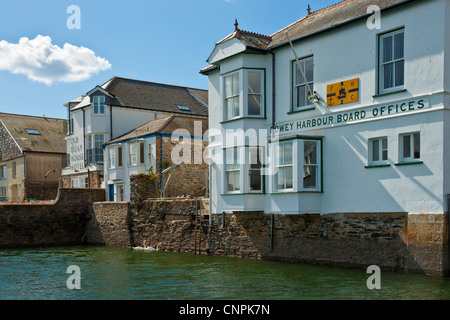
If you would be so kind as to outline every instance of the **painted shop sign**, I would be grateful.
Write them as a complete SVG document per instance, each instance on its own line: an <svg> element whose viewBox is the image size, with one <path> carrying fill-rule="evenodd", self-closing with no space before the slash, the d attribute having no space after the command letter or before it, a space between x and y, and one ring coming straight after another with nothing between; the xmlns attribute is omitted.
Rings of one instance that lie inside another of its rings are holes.
<svg viewBox="0 0 450 320"><path fill-rule="evenodd" d="M349 80L340 82L328 85L327 86L327 107L331 107L344 104L355 102L359 101L359 78Z"/></svg>
<svg viewBox="0 0 450 320"><path fill-rule="evenodd" d="M83 146L78 137L72 137L69 139L70 159L70 167L74 170L79 170L84 168L84 151Z"/></svg>
<svg viewBox="0 0 450 320"><path fill-rule="evenodd" d="M314 117L290 122L286 122L275 125L275 129L280 133L316 129L320 129L337 126L373 120L417 112L431 107L428 99L417 99L415 100L410 100L383 105L352 110L338 113L329 113Z"/></svg>

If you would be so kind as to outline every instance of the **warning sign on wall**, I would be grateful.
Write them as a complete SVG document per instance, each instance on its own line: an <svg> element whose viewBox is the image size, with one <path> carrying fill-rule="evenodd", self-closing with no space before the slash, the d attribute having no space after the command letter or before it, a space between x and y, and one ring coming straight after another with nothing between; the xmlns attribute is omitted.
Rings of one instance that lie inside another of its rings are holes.
<svg viewBox="0 0 450 320"><path fill-rule="evenodd" d="M359 101L359 78L349 80L340 82L328 85L327 86L327 107L331 107L344 104L355 102Z"/></svg>

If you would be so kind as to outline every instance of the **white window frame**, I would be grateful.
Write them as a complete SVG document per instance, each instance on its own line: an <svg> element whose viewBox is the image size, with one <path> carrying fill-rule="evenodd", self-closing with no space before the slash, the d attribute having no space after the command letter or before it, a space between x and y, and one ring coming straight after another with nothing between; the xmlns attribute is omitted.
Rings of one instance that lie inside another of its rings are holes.
<svg viewBox="0 0 450 320"><path fill-rule="evenodd" d="M405 76L405 39L404 41L405 32L404 28L402 28L397 30L379 35L378 44L379 51L378 72L378 88L379 94L392 92L400 90L404 88ZM403 56L400 58L395 58L394 54L395 48L394 39L395 35L399 34L403 33ZM392 36L392 59L383 63L384 49L383 39L387 38ZM385 89L384 83L384 79L386 66L393 64L393 74L392 76L393 86ZM399 85L396 85L396 64L402 62L403 62L403 83Z"/></svg>
<svg viewBox="0 0 450 320"><path fill-rule="evenodd" d="M105 113L105 96L93 96L93 111L94 115L104 115Z"/></svg>
<svg viewBox="0 0 450 320"><path fill-rule="evenodd" d="M231 120L237 118L242 117L242 105L243 103L242 98L241 91L243 81L241 72L237 71L236 72L232 72L223 76L223 116L224 120ZM235 115L236 108L233 106L231 109L231 115L229 115L228 110L228 101L231 100L236 100L236 98L239 103L238 108L239 113ZM231 80L231 93L227 95L226 84L229 77ZM233 92L235 87L237 88L237 92ZM236 78L238 83L236 86L235 85Z"/></svg>
<svg viewBox="0 0 450 320"><path fill-rule="evenodd" d="M109 148L108 149L108 167L109 169L113 169L117 168L117 160L116 162L117 154L116 149L115 147L111 147Z"/></svg>
<svg viewBox="0 0 450 320"><path fill-rule="evenodd" d="M306 85L303 81L303 79L299 73L302 83L297 85L297 79L298 67L295 59L292 63L292 110L293 112L311 108L314 104L310 102ZM301 68L305 75L307 82L308 86L310 87L311 93L314 93L314 56L310 56L298 60ZM299 105L297 99L298 101L297 94L297 88L304 87L305 89L305 105ZM306 70L306 63L311 61L312 65L312 80L308 80Z"/></svg>
<svg viewBox="0 0 450 320"><path fill-rule="evenodd" d="M138 164L138 156L139 158L138 151L139 153L138 149L139 149L137 144L136 141L129 143L128 162L128 166L130 167L137 166ZM133 161L133 156L135 157L135 161ZM133 147L135 152L132 152Z"/></svg>
<svg viewBox="0 0 450 320"><path fill-rule="evenodd" d="M92 133L94 134L90 134L85 138L87 139L86 146L87 157L88 163L94 163L103 164L104 162L104 155L102 145L105 141L105 136L102 132L101 134L97 133ZM89 160L89 151L90 149L92 153L90 161Z"/></svg>
<svg viewBox="0 0 450 320"><path fill-rule="evenodd" d="M232 147L224 149L224 171L225 193L241 193L243 188L242 187L242 171L241 165L242 163L241 158L242 150L241 152L242 147ZM233 174L234 181L236 181L236 175L239 181L238 188L236 188L236 183L233 184L233 189L229 191L229 185L228 181L229 181L230 174ZM229 152L232 150L234 150L232 154L233 158L231 160Z"/></svg>
<svg viewBox="0 0 450 320"><path fill-rule="evenodd" d="M275 149L276 157L275 173L274 178L274 182L275 190L279 192L288 191L294 191L294 175L295 177L294 170L294 140L290 140L286 141L279 142ZM288 187L287 179L284 179L283 188L279 188L278 180L280 172L280 168L284 172L291 167L291 174L292 186ZM285 148L287 145L291 145L291 158L290 162L286 162L285 152L286 152ZM280 157L281 153L281 150L283 150L282 157Z"/></svg>
<svg viewBox="0 0 450 320"><path fill-rule="evenodd" d="M411 162L420 161L421 159L421 137L420 132L416 131L418 132L413 132L401 134L399 136L399 161L400 163L405 162ZM409 155L405 157L404 152L405 145L404 144L404 140L405 138L409 139ZM419 153L417 158L415 154L416 152L415 144L417 140L418 138L418 146L419 148L418 153Z"/></svg>
<svg viewBox="0 0 450 320"><path fill-rule="evenodd" d="M371 165L379 165L386 164L388 163L389 155L389 142L387 136L372 138L371 137L368 141L369 143L368 152L369 150L368 157L368 164ZM378 154L378 160L374 159L374 155L375 155ZM383 146L383 141L387 142L386 143L386 147ZM377 151L375 152L374 153L376 147ZM385 158L384 154L386 154Z"/></svg>
<svg viewBox="0 0 450 320"><path fill-rule="evenodd" d="M265 69L257 68L243 68L238 70L221 75L222 83L222 91L223 119L225 121L243 118L265 118ZM251 92L251 87L249 90L249 73L259 73L260 77L260 92ZM258 96L260 105L260 114L249 114L249 98L253 96ZM238 79L237 92L233 92L229 95L227 95L226 85L227 77L232 79L231 87L233 88L233 79ZM228 116L228 105L227 101L233 99L237 99L239 102L238 114L234 113L236 109L232 108L232 116Z"/></svg>

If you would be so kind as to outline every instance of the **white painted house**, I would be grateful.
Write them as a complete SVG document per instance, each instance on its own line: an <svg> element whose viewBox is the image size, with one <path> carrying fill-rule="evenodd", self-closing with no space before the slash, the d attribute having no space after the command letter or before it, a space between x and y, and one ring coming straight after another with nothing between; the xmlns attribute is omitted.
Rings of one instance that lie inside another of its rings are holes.
<svg viewBox="0 0 450 320"><path fill-rule="evenodd" d="M217 43L208 60L211 65L200 71L209 78L209 130L211 156L215 161L210 167L211 212L215 214L234 211L262 211L266 213L301 214L305 213L400 212L447 212L446 195L450 193L450 0L348 0L309 14L268 37L239 29L237 24L234 32ZM367 12L371 4L381 8L379 29L374 28L372 11ZM247 138L230 145L230 133L242 129ZM300 72L287 35L292 41L304 78ZM308 99L308 86L318 101ZM256 140L250 137L259 132Z"/></svg>
<svg viewBox="0 0 450 320"><path fill-rule="evenodd" d="M118 77L114 77L101 86L97 86L84 95L72 100L65 104L68 110L69 125L66 137L68 166L62 170L64 187L105 187L104 178L104 152L102 144L118 137L149 121L175 114L186 114L207 116L207 91L199 89L156 83Z"/></svg>

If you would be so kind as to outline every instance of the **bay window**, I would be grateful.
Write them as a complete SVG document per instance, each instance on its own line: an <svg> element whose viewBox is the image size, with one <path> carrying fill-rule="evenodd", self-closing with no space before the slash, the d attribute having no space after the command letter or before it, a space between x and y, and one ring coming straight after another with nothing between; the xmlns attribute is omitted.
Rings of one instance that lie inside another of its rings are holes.
<svg viewBox="0 0 450 320"><path fill-rule="evenodd" d="M260 118L264 117L264 79L265 75L263 69L241 69L224 75L223 76L223 98L224 120L231 120L245 117Z"/></svg>
<svg viewBox="0 0 450 320"><path fill-rule="evenodd" d="M311 137L300 137L274 143L271 149L275 156L273 164L274 169L271 190L274 192L320 192L322 187L321 178L321 159L322 155L321 138Z"/></svg>
<svg viewBox="0 0 450 320"><path fill-rule="evenodd" d="M262 193L264 190L263 168L264 160L264 152L262 147L254 146L242 146L225 149L225 162L224 166L225 176L225 189L226 193Z"/></svg>
<svg viewBox="0 0 450 320"><path fill-rule="evenodd" d="M87 137L87 151L86 149L88 165L90 163L103 163L103 152L102 145L104 142L104 135L102 134L92 134Z"/></svg>

